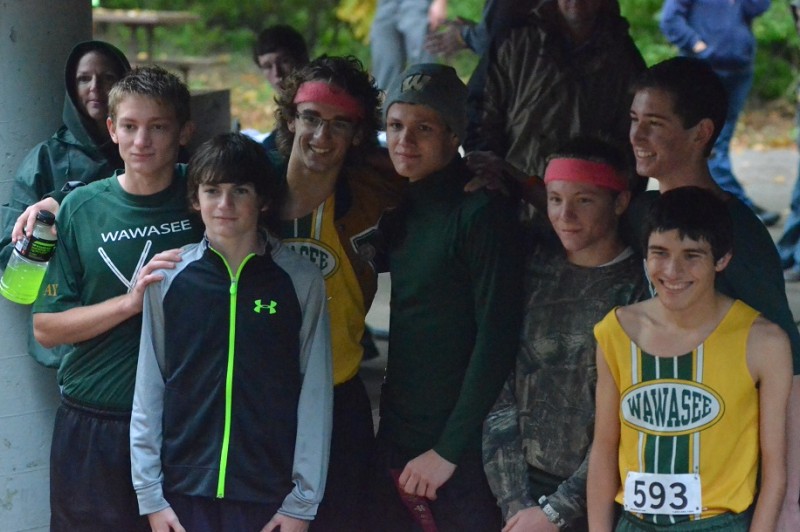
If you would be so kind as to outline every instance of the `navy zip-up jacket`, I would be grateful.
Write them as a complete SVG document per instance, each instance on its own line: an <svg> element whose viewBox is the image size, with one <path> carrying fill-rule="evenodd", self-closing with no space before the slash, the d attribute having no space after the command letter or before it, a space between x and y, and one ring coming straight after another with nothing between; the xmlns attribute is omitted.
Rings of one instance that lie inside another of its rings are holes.
<svg viewBox="0 0 800 532"><path fill-rule="evenodd" d="M163 492L280 506L280 512L301 519L312 519L321 499L326 476L331 427L332 379L329 330L324 284L319 269L275 240L270 240L265 253L248 255L236 272L231 272L225 260L204 241L187 247L175 270L164 270L165 280L147 287L144 305L142 335L131 425L131 448L133 479L142 514L154 513L168 506Z"/></svg>

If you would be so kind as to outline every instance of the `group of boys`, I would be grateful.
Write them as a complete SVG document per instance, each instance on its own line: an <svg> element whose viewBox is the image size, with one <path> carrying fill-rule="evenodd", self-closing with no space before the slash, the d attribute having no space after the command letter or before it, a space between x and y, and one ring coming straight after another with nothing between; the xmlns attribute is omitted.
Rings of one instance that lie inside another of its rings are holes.
<svg viewBox="0 0 800 532"><path fill-rule="evenodd" d="M356 530L367 527L408 530L435 522L441 530L491 530L501 527L501 517L486 480L480 454L482 422L498 395L516 356L520 318L521 257L512 201L498 194L462 192L470 174L458 153L466 126L466 89L450 67L413 65L390 87L383 108L390 158L399 180L381 160L374 136L380 117L377 91L356 61L322 57L281 82L276 141L284 156L267 163L262 148L236 135L221 136L197 151L186 170L175 162L192 129L185 85L158 68L137 68L111 89L108 124L126 167L112 177L69 192L58 212L59 247L34 310L34 331L42 345L74 344L57 371L63 399L56 418L51 459L51 530L111 529L130 530L306 530L320 507L315 530ZM657 297L611 315L598 328L598 399L595 450L589 472L589 521L601 529L612 526L614 498L625 507L622 523L634 530L691 520L701 527L719 515L741 514L755 502L756 471L761 453L761 485L753 525L790 530L800 518L797 502L800 462L782 436L787 418L791 443L797 441L796 404L788 407L790 346L797 369L800 339L788 309L777 255L768 234L752 212L723 194L711 180L705 158L724 120L725 93L708 69L689 59L673 59L651 68L639 80L632 106L630 135L639 174L658 178L664 200L651 193L634 201L632 220L649 210L642 250ZM390 350L373 462L370 406L357 375L365 316L375 292L376 272L387 265L393 276ZM667 429L626 411L645 387L650 397L700 390L702 404L678 405L703 410L703 422ZM714 450L727 427L741 431L748 450L740 467L721 471ZM660 444L677 448L682 437L695 439L675 453L695 460L686 471L641 463ZM735 376L679 375L680 355L691 352L690 369L704 356L710 375L737 355ZM709 222L687 207L693 201L715 206ZM629 367L633 362L657 368L646 378ZM722 293L752 306L780 329ZM550 506L551 524L567 525ZM725 486L739 482L735 500ZM731 381L753 384L729 391ZM735 333L726 327L735 308ZM700 449L700 433L711 441Z"/></svg>

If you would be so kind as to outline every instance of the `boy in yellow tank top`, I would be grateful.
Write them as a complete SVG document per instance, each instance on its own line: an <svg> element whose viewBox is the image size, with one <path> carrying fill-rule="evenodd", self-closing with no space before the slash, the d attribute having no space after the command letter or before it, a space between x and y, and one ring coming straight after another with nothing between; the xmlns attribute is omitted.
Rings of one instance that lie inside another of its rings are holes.
<svg viewBox="0 0 800 532"><path fill-rule="evenodd" d="M786 488L786 411L792 375L789 341L784 331L745 304L714 290L715 275L726 267L732 255L732 221L723 203L710 191L694 187L681 187L662 194L652 207L645 226L646 270L658 296L644 302L613 310L594 329L598 341L595 437L589 465L588 494L589 526L594 532L614 529L615 500L623 509L615 530L774 530ZM756 503L756 479L761 475Z"/></svg>

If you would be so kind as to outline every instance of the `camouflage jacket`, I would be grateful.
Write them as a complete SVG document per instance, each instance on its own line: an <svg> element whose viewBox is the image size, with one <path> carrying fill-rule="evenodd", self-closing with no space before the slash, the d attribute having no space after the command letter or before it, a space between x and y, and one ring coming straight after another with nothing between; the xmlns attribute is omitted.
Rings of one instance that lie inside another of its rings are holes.
<svg viewBox="0 0 800 532"><path fill-rule="evenodd" d="M534 506L541 495L546 495L550 504L567 523L585 514L588 455L594 428L594 395L597 379L593 326L613 307L637 301L645 296L646 288L641 259L638 255L632 254L608 265L592 268L581 267L568 263L561 251L537 250L526 266L525 306L520 348L515 366L484 426L483 439L483 457L488 481L507 520L522 508ZM563 480L555 493L531 493L527 472L531 466Z"/></svg>

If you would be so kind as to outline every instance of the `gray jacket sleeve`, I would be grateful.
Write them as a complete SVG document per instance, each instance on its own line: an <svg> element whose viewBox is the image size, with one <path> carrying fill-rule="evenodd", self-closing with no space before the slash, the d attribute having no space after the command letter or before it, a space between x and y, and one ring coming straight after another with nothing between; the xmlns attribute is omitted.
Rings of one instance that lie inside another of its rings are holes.
<svg viewBox="0 0 800 532"><path fill-rule="evenodd" d="M142 329L130 428L131 469L133 484L138 499L140 514L145 515L162 510L169 506L163 494L163 477L161 459L163 399L164 393L164 383L161 366L164 360L164 319L162 301L163 281L148 286L144 295Z"/></svg>
<svg viewBox="0 0 800 532"><path fill-rule="evenodd" d="M307 520L313 519L324 492L329 456L332 425L333 387L332 376L332 361L329 323L324 282L317 268L303 258L284 247L285 252L291 254L303 267L301 271L310 273L295 279L295 286L303 311L300 344L300 367L303 377L298 406L297 432L292 476L294 487L284 500L278 512L295 518Z"/></svg>

